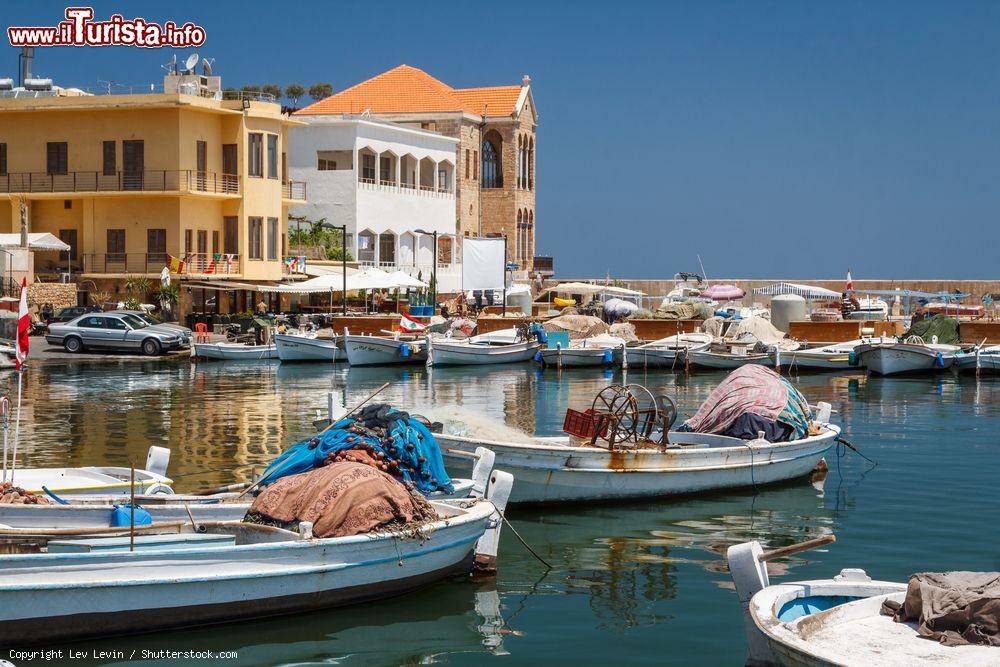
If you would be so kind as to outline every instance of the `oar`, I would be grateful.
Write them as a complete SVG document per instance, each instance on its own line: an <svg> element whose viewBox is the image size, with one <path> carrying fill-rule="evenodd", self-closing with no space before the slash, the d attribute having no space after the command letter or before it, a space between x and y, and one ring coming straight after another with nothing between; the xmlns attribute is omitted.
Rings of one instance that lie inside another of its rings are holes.
<svg viewBox="0 0 1000 667"><path fill-rule="evenodd" d="M765 562L792 555L826 545L836 541L836 536L832 534L817 538L790 545L765 552L757 559L761 562Z"/></svg>
<svg viewBox="0 0 1000 667"><path fill-rule="evenodd" d="M338 422L349 417L356 412L373 398L387 388L390 384L388 381L381 386L352 408L339 419ZM238 497L242 497L260 485L268 477L263 477L242 491ZM336 422L331 419L330 423L316 435L320 435L331 429Z"/></svg>
<svg viewBox="0 0 1000 667"><path fill-rule="evenodd" d="M75 528L57 529L8 528L0 529L0 536L9 537L35 537L91 535L128 534L132 531L130 526L114 527ZM178 529L186 523L185 521L172 521L136 526L134 528L135 533L144 533L167 529Z"/></svg>

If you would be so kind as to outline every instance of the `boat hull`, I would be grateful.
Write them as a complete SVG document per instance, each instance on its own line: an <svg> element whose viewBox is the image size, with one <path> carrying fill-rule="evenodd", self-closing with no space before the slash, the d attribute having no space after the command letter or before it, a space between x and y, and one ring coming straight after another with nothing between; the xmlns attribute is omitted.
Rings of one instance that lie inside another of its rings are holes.
<svg viewBox="0 0 1000 667"><path fill-rule="evenodd" d="M509 501L517 503L553 503L578 501L619 500L689 494L730 488L747 487L784 481L808 474L832 446L840 429L830 425L824 434L797 441L749 447L746 442L722 436L688 433L671 433L671 442L702 442L717 445L703 448L687 447L666 450L610 451L598 447L551 444L511 444L483 441L444 434L436 436L447 461L449 469L467 467L467 459L449 454L448 450L474 451L478 445L494 450L496 467L512 472L517 480Z"/></svg>
<svg viewBox="0 0 1000 667"><path fill-rule="evenodd" d="M41 468L19 469L14 472L13 481L15 485L36 494L44 494L43 486L58 496L128 493L131 487L129 468L109 467L84 467L82 468ZM158 486L170 486L173 482L167 477L145 470L137 470L135 472L135 482L134 487L137 494Z"/></svg>
<svg viewBox="0 0 1000 667"><path fill-rule="evenodd" d="M812 353L808 351L798 350L796 351L780 353L780 364L784 368L796 368L816 370L843 370L860 369L859 365L851 365L850 360L850 353L846 352L829 354L825 353ZM777 353L771 353L772 361L776 364L779 360Z"/></svg>
<svg viewBox="0 0 1000 667"><path fill-rule="evenodd" d="M276 334L274 338L278 357L282 362L293 361L318 361L333 362L343 359L343 352L338 347L336 339L320 338L313 338L284 334Z"/></svg>
<svg viewBox="0 0 1000 667"><path fill-rule="evenodd" d="M426 344L422 341L407 341L384 337L357 335L347 335L344 340L347 359L352 366L388 365L425 363L427 359ZM409 351L408 356L403 356L403 344L408 345Z"/></svg>
<svg viewBox="0 0 1000 667"><path fill-rule="evenodd" d="M978 369L980 373L996 374L1000 372L1000 354L994 352L989 354L980 353L978 363ZM964 353L956 354L954 364L959 372L975 372L977 369L977 362L975 353L970 352Z"/></svg>
<svg viewBox="0 0 1000 667"><path fill-rule="evenodd" d="M531 360L540 347L539 342L527 342L504 345L474 345L458 343L444 343L434 342L428 357L428 365L438 366L455 365L487 365L524 362Z"/></svg>
<svg viewBox="0 0 1000 667"><path fill-rule="evenodd" d="M545 366L558 367L597 367L614 365L621 362L621 349L617 350L592 347L586 348L550 349L542 350L542 361ZM608 359L607 351L611 352L611 360Z"/></svg>
<svg viewBox="0 0 1000 667"><path fill-rule="evenodd" d="M214 343L194 343L194 356L206 359L229 360L266 360L279 358L275 344L254 346L236 344Z"/></svg>
<svg viewBox="0 0 1000 667"><path fill-rule="evenodd" d="M489 526L494 507L483 500L462 514L427 525L417 539L399 533L174 550L9 556L0 560L0 634L10 646L48 644L100 636L130 634L288 614L359 603L401 594L471 569L475 546Z"/></svg>
<svg viewBox="0 0 1000 667"><path fill-rule="evenodd" d="M699 352L693 352L689 355L690 359L690 365L703 368L720 369L733 369L748 365L754 365L773 366L774 362L769 354L757 354L737 355L721 354L704 351Z"/></svg>
<svg viewBox="0 0 1000 667"><path fill-rule="evenodd" d="M861 346L857 354L860 363L873 373L886 376L904 374L927 373L943 371L953 363L954 354L941 353L925 346L906 344L885 345Z"/></svg>

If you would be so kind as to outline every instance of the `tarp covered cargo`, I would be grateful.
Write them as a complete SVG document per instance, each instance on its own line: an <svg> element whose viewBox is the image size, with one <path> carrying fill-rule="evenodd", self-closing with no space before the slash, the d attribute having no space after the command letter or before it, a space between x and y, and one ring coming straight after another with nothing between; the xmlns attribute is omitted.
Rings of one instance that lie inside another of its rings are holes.
<svg viewBox="0 0 1000 667"><path fill-rule="evenodd" d="M542 326L549 332L564 331L568 333L571 340L579 340L607 333L609 329L607 324L597 317L575 314L567 314L553 318L545 322Z"/></svg>
<svg viewBox="0 0 1000 667"><path fill-rule="evenodd" d="M789 382L772 370L758 365L747 365L734 370L715 388L701 405L695 415L684 423L681 430L727 435L744 439L756 439L758 430L762 430L770 442L803 438L807 434L812 415L808 402Z"/></svg>
<svg viewBox="0 0 1000 667"><path fill-rule="evenodd" d="M928 318L914 322L903 338L919 335L927 343L931 343L934 336L937 336L937 343L955 345L960 343L959 322L955 319L943 314L936 314Z"/></svg>
<svg viewBox="0 0 1000 667"><path fill-rule="evenodd" d="M943 573L920 573L911 575L903 603L897 608L888 601L883 606L883 612L894 617L897 622L917 622L920 636L951 646L974 644L1000 646L1000 572L979 572L955 571Z"/></svg>

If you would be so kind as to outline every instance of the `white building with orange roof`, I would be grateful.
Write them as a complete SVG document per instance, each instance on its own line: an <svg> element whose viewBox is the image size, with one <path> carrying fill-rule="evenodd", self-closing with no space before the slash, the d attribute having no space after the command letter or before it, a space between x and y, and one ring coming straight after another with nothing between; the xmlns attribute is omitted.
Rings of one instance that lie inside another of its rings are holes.
<svg viewBox="0 0 1000 667"><path fill-rule="evenodd" d="M295 207L290 213L314 221L324 219L331 225L346 225L348 250L364 266L374 266L390 272L402 270L427 280L434 270L433 233L437 232L439 255L437 269L439 286L446 291L459 288L457 257L451 252L456 234L455 209L455 159L457 140L440 134L355 114L324 114L302 117L306 124L298 127L289 140L288 173L316 188L317 196L307 204Z"/></svg>
<svg viewBox="0 0 1000 667"><path fill-rule="evenodd" d="M368 118L441 135L454 140L453 177L455 234L459 237L502 236L507 238L509 258L524 272L551 272L551 258L535 258L535 162L537 115L528 76L524 76L520 85L473 88L454 88L419 69L406 65L402 65L330 96L296 112L295 119L308 122L363 114ZM393 149L385 155L378 154L376 185L401 189L403 169L397 160L402 154ZM447 238L439 243L439 258L453 262L460 258L461 250ZM354 161L351 168L359 183L364 182L366 171L363 163ZM310 193L311 202L323 196L314 189ZM290 172L305 180L310 180L300 172ZM380 177L387 171L395 180Z"/></svg>

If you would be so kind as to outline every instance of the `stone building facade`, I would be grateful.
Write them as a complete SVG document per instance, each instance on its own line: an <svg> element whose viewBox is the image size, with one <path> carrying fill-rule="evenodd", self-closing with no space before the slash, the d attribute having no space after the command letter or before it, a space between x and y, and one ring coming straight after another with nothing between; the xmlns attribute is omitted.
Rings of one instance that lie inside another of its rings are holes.
<svg viewBox="0 0 1000 667"><path fill-rule="evenodd" d="M524 272L531 272L535 249L535 179L537 116L528 75L524 76L520 85L459 89L453 88L417 68L402 65L297 111L295 115L340 114L368 114L376 118L435 132L459 139L456 149L456 231L458 237L504 236L508 238L508 257ZM452 257L452 244L444 238L439 251L440 256Z"/></svg>

